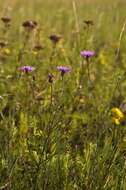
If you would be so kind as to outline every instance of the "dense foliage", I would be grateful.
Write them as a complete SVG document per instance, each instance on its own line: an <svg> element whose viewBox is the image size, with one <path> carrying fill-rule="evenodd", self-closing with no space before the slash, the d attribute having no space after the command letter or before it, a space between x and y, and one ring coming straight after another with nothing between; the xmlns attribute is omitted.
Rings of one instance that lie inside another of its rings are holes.
<svg viewBox="0 0 126 190"><path fill-rule="evenodd" d="M1 13L0 28L0 190L110 190L126 190L126 80L126 19L125 15L126 9L126 4L125 0L55 0L34 0L28 1L24 0L20 1L16 0L3 2L2 0L0 2Z"/></svg>

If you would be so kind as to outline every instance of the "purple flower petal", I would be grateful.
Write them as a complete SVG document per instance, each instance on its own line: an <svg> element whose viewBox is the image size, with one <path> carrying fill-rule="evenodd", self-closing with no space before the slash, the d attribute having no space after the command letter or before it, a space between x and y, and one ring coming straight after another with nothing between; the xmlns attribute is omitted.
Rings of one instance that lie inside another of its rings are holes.
<svg viewBox="0 0 126 190"><path fill-rule="evenodd" d="M27 72L31 72L35 70L35 68L31 66L23 66L19 68L20 71Z"/></svg>
<svg viewBox="0 0 126 190"><path fill-rule="evenodd" d="M63 73L66 73L71 71L71 68L70 67L62 66L57 66L57 69Z"/></svg>
<svg viewBox="0 0 126 190"><path fill-rule="evenodd" d="M85 51L81 51L80 54L82 57L89 58L95 55L95 52L94 51L84 50Z"/></svg>

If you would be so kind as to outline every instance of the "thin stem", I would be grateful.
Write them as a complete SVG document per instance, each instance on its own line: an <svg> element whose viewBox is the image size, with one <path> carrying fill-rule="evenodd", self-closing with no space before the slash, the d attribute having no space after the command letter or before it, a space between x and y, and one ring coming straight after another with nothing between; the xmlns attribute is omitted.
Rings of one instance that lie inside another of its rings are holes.
<svg viewBox="0 0 126 190"><path fill-rule="evenodd" d="M53 47L52 52L50 58L50 62L52 62L54 57L56 53L56 44L53 44Z"/></svg>
<svg viewBox="0 0 126 190"><path fill-rule="evenodd" d="M125 20L122 28L119 36L119 45L117 49L116 60L118 60L119 54L120 52L121 42L123 35L123 34L125 30L126 24L126 20Z"/></svg>
<svg viewBox="0 0 126 190"><path fill-rule="evenodd" d="M89 83L91 83L90 70L90 63L88 58L87 60L87 64L86 62L87 66L87 71L88 79Z"/></svg>
<svg viewBox="0 0 126 190"><path fill-rule="evenodd" d="M63 96L64 88L64 78L63 80L64 76L64 75L61 76L62 84L62 94Z"/></svg>
<svg viewBox="0 0 126 190"><path fill-rule="evenodd" d="M87 65L87 70L89 82L90 80L91 82L90 77L90 71L89 62Z"/></svg>
<svg viewBox="0 0 126 190"><path fill-rule="evenodd" d="M116 92L119 88L123 79L123 78L125 74L125 72L124 72L121 77L117 79L116 84L114 88L111 96L110 99L105 107L104 112L106 114L108 114L110 108L112 103L112 101L114 97ZM102 112L102 114L103 114L103 113Z"/></svg>
<svg viewBox="0 0 126 190"><path fill-rule="evenodd" d="M79 31L79 25L77 13L76 4L74 0L73 3L73 9L75 20L75 25L77 34Z"/></svg>
<svg viewBox="0 0 126 190"><path fill-rule="evenodd" d="M50 100L52 106L53 100L53 84L51 82L50 89Z"/></svg>
<svg viewBox="0 0 126 190"><path fill-rule="evenodd" d="M73 0L72 4L73 8L73 12L75 20L75 27L77 38L77 44L79 48L80 37L79 32L80 32L79 25L79 24L77 12L77 8L75 0Z"/></svg>

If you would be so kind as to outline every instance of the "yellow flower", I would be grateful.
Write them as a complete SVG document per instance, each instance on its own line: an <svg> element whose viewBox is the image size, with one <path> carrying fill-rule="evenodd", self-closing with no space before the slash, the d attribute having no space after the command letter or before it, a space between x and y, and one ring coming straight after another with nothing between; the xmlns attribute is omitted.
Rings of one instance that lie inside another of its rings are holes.
<svg viewBox="0 0 126 190"><path fill-rule="evenodd" d="M119 125L123 119L124 117L124 115L120 109L115 107L116 108L112 108L111 110L112 116L112 122L117 125Z"/></svg>
<svg viewBox="0 0 126 190"><path fill-rule="evenodd" d="M38 52L36 51L32 51L32 54L36 56L37 54L38 56Z"/></svg>
<svg viewBox="0 0 126 190"><path fill-rule="evenodd" d="M3 50L3 53L7 54L5 55L10 55L11 52L10 49L6 48Z"/></svg>
<svg viewBox="0 0 126 190"><path fill-rule="evenodd" d="M124 118L124 114L122 112L119 108L112 108L111 111L114 116L119 119L123 119Z"/></svg>
<svg viewBox="0 0 126 190"><path fill-rule="evenodd" d="M99 56L99 60L101 64L105 65L107 61L106 58L106 57L102 51Z"/></svg>
<svg viewBox="0 0 126 190"><path fill-rule="evenodd" d="M112 117L112 122L117 125L121 124L120 123L120 120L118 118Z"/></svg>

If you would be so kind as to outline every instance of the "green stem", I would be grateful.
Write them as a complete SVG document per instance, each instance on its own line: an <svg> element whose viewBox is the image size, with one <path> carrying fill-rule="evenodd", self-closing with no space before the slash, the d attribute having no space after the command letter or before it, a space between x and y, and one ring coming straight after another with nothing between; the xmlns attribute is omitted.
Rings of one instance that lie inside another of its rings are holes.
<svg viewBox="0 0 126 190"><path fill-rule="evenodd" d="M51 82L50 89L50 102L52 106L53 100L53 86Z"/></svg>
<svg viewBox="0 0 126 190"><path fill-rule="evenodd" d="M89 83L91 83L90 70L90 63L88 59L87 60L87 71L88 79Z"/></svg>

